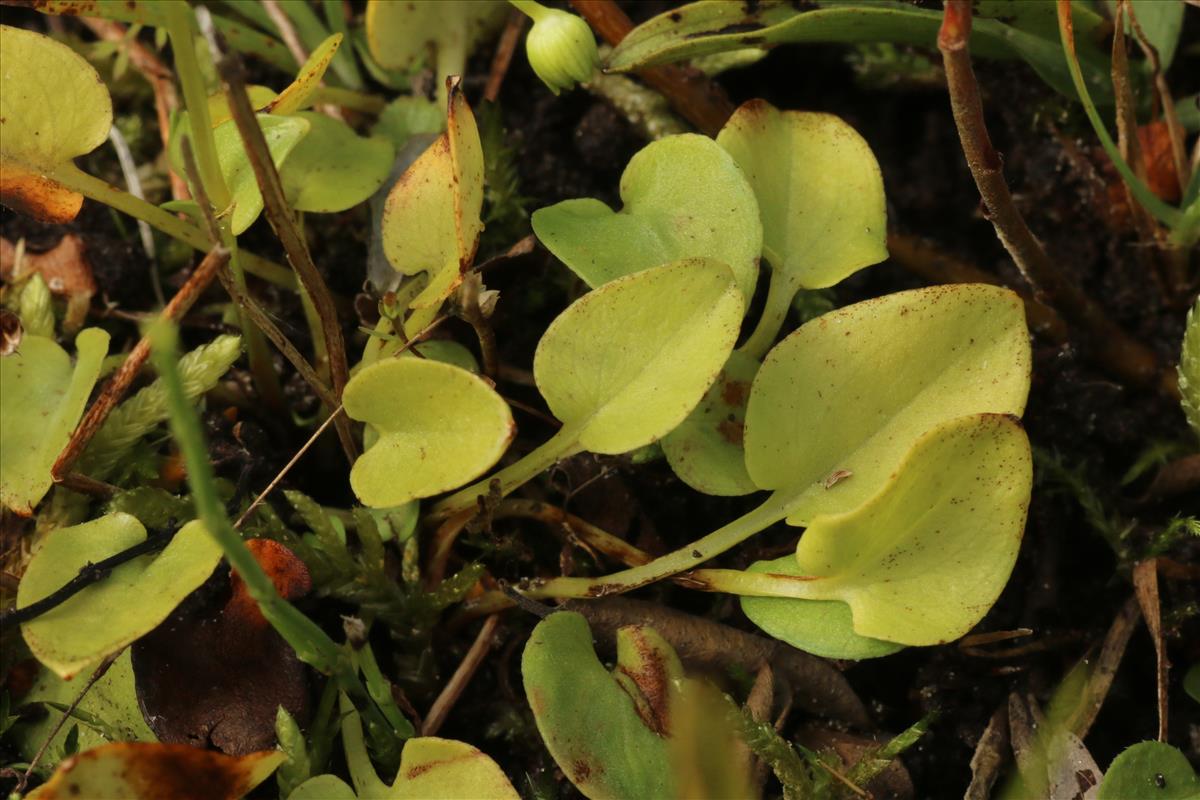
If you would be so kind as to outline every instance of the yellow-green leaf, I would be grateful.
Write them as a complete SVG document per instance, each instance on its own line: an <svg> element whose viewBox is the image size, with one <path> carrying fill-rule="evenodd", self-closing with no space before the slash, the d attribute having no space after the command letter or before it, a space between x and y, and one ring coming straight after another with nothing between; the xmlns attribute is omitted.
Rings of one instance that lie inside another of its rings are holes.
<svg viewBox="0 0 1200 800"><path fill-rule="evenodd" d="M332 213L343 211L364 202L379 189L390 172L394 157L394 149L386 138L376 136L368 138L358 136L346 123L315 112L301 112L295 115L309 124L309 133L292 149L280 174L284 189L291 206L297 211Z"/></svg>
<svg viewBox="0 0 1200 800"><path fill-rule="evenodd" d="M301 67L295 80L265 107L266 113L278 115L289 115L305 107L313 94L319 87L324 74L332 61L344 37L341 33L333 33L313 50L306 62Z"/></svg>
<svg viewBox="0 0 1200 800"><path fill-rule="evenodd" d="M143 556L116 567L107 577L79 591L64 602L20 626L27 645L41 663L66 679L92 666L157 627L183 599L209 577L220 560L222 550L198 521L184 525L161 553ZM74 578L85 565L101 561L146 539L146 529L132 516L116 512L83 524L51 531L33 555L17 590L17 607L23 608L48 596Z"/></svg>
<svg viewBox="0 0 1200 800"><path fill-rule="evenodd" d="M76 337L77 360L73 368L68 354L52 339L34 335L24 336L17 351L0 358L0 497L5 507L21 515L30 515L52 484L51 467L69 440L97 380L108 348L109 335L98 328L87 328Z"/></svg>
<svg viewBox="0 0 1200 800"><path fill-rule="evenodd" d="M707 259L689 259L668 264L611 281L572 304L549 327L538 345L534 361L534 377L551 410L567 427L578 431L577 442L582 448L596 453L620 454L650 443L667 434L688 416L721 370L737 337L742 310L742 296L725 264Z"/></svg>
<svg viewBox="0 0 1200 800"><path fill-rule="evenodd" d="M65 45L39 33L0 24L0 51L4 52L0 68L0 199L6 206L44 221L61 223L73 220L81 207L83 196L57 182L52 175L58 168L75 169L71 160L94 149L106 140L113 121L110 94L98 74L84 58Z"/></svg>
<svg viewBox="0 0 1200 800"><path fill-rule="evenodd" d="M371 424L380 437L355 463L350 474L351 485L361 502L372 507L388 507L453 489L482 474L500 458L516 430L507 404L483 379L460 368L432 360L411 357L383 359L361 370L348 384L343 395L346 412L351 418Z"/></svg>
<svg viewBox="0 0 1200 800"><path fill-rule="evenodd" d="M802 600L780 597L742 596L741 601L742 610L751 621L769 635L792 646L821 657L848 660L859 660L885 656L903 649L903 645L860 635L854 631L850 606L839 600ZM799 578L803 577L794 553L773 560L755 562L746 570L751 573L764 573Z"/></svg>
<svg viewBox="0 0 1200 800"><path fill-rule="evenodd" d="M383 212L382 233L384 253L394 269L406 275L428 272L430 282L411 304L412 308L426 308L438 305L461 283L462 274L471 266L483 224L480 215L483 197L484 163L477 125L457 83L453 81L450 92L447 129L404 173L389 193Z"/></svg>
<svg viewBox="0 0 1200 800"><path fill-rule="evenodd" d="M886 260L886 208L882 175L869 145L850 125L832 114L778 110L763 100L753 100L740 107L720 131L716 141L733 156L755 191L763 227L763 253L774 271L787 282L789 299L799 289L824 288L835 284L859 269Z"/></svg>
<svg viewBox="0 0 1200 800"><path fill-rule="evenodd" d="M56 800L60 798L110 798L124 800L238 800L270 775L286 757L281 751L264 751L236 757L184 745L149 743L119 743L97 747L64 761L49 781L29 796L30 800Z"/></svg>
<svg viewBox="0 0 1200 800"><path fill-rule="evenodd" d="M1020 546L1032 485L1032 460L1028 440L1016 419L1002 414L983 414L947 421L920 438L885 488L861 507L844 514L816 517L801 538L796 556L802 578L794 580L797 597L821 600L841 600L850 606L854 631L863 636L910 645L933 645L956 639L969 631L995 602L1009 577Z"/></svg>
<svg viewBox="0 0 1200 800"><path fill-rule="evenodd" d="M941 422L974 413L1022 414L1028 394L1031 356L1022 300L1009 290L978 284L959 284L900 292L839 309L808 322L770 351L754 381L746 417L746 462L750 476L760 488L773 490L787 508L789 523L803 526L818 515L852 510L879 492L918 438Z"/></svg>
<svg viewBox="0 0 1200 800"><path fill-rule="evenodd" d="M440 62L452 64L456 57L463 61L474 46L502 24L509 7L506 3L489 0L418 0L411 2L397 2L393 0L368 0L365 20L366 36L370 52L381 67L390 70L414 71L424 65L432 50Z"/></svg>
<svg viewBox="0 0 1200 800"><path fill-rule="evenodd" d="M724 262L732 271L747 306L754 292L763 240L755 193L732 157L710 139L696 134L682 134L661 139L640 150L630 161L621 179L620 192L624 207L616 213L601 201L589 198L568 200L534 212L531 225L542 243L592 288L643 269L686 258L709 258Z"/></svg>
<svg viewBox="0 0 1200 800"><path fill-rule="evenodd" d="M760 365L758 361L740 351L734 351L703 399L683 423L665 437L661 443L668 462L677 476L694 489L711 495L730 496L749 494L757 489L746 470L743 445L745 413L752 383Z"/></svg>

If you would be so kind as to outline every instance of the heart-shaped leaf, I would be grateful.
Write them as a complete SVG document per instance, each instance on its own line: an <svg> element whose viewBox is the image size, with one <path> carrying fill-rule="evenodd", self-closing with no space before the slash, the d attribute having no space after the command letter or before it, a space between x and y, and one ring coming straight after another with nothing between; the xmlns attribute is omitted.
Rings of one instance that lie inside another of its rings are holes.
<svg viewBox="0 0 1200 800"><path fill-rule="evenodd" d="M746 616L767 634L794 647L825 658L857 660L886 656L903 649L904 645L863 636L854 631L850 606L839 600L799 600L791 598L743 596L740 603ZM751 573L761 573L800 578L804 577L793 553L774 560L755 562L746 570Z"/></svg>
<svg viewBox="0 0 1200 800"><path fill-rule="evenodd" d="M99 76L84 58L65 45L42 34L0 24L0 49L5 54L0 72L0 199L6 206L44 221L62 223L72 221L82 207L82 195L60 184L52 175L58 169L75 170L71 160L95 149L107 139L112 123L112 105L108 90Z"/></svg>
<svg viewBox="0 0 1200 800"><path fill-rule="evenodd" d="M778 110L763 100L753 100L741 106L720 131L716 141L732 155L755 191L763 227L763 253L773 269L772 280L781 279L788 288L784 302L789 303L796 290L822 288L834 285L858 269L886 260L886 208L882 175L869 145L851 126L832 114Z"/></svg>
<svg viewBox="0 0 1200 800"><path fill-rule="evenodd" d="M732 157L709 138L694 133L665 137L640 150L629 162L619 184L624 207L616 213L599 200L587 198L568 200L535 212L532 217L533 230L548 249L593 288L615 279L649 267L688 258L711 258L729 265L747 306L755 289L763 237L754 191Z"/></svg>
<svg viewBox="0 0 1200 800"><path fill-rule="evenodd" d="M280 116L292 114L305 107L312 96L320 86L323 76L333 59L342 41L343 37L341 33L334 33L317 46L300 69L295 80L264 108L266 113Z"/></svg>
<svg viewBox="0 0 1200 800"><path fill-rule="evenodd" d="M82 751L114 741L156 741L155 736L144 720L136 695L130 653L126 650L78 702L77 710L90 718L105 723L101 729L82 723L79 728L78 743ZM47 714L35 718L27 725L19 725L11 735L22 758L30 761L47 740L68 706L80 695L80 680L66 681L43 667L28 694L18 698L22 704L46 703ZM42 762L52 766L67 756L64 746L68 726L63 726L48 743Z"/></svg>
<svg viewBox="0 0 1200 800"><path fill-rule="evenodd" d="M519 796L497 764L483 752L466 743L434 737L411 738L405 743L398 772L390 787L378 778L367 751L359 715L343 695L341 699L343 745L354 789L333 775L316 776L302 784L289 796L289 800L440 800L456 800L467 797L494 800L519 800Z"/></svg>
<svg viewBox="0 0 1200 800"><path fill-rule="evenodd" d="M97 328L88 328L76 337L77 360L73 368L67 353L53 339L32 335L25 335L16 351L0 358L0 453L0 498L5 506L20 515L29 516L52 484L51 468L70 438L98 378L109 343L109 334Z"/></svg>
<svg viewBox="0 0 1200 800"><path fill-rule="evenodd" d="M149 743L118 743L95 748L63 762L50 780L30 795L30 800L53 800L57 798L121 798L125 800L158 800L169 797L178 800L237 800L267 778L286 757L279 751L264 751L240 757L232 757L206 750L180 745Z"/></svg>
<svg viewBox="0 0 1200 800"><path fill-rule="evenodd" d="M695 408L728 357L738 334L743 298L725 264L707 259L689 259L646 270L608 283L572 304L551 324L539 343L534 360L534 377L552 412L576 435L578 446L595 453L620 454L651 443L670 432Z"/></svg>
<svg viewBox="0 0 1200 800"><path fill-rule="evenodd" d="M618 667L610 674L596 656L588 624L580 613L558 611L535 626L522 656L522 672L526 695L544 743L564 773L585 796L597 800L604 798L662 798L675 796L672 773L667 768L669 753L661 718L650 715L653 708L667 709L672 678L680 678L677 658L669 647L648 647L640 653L632 644L628 627L618 634L627 646L618 645ZM640 635L638 641L647 645L653 640Z"/></svg>
<svg viewBox="0 0 1200 800"><path fill-rule="evenodd" d="M662 448L672 469L689 486L704 493L722 496L744 495L758 490L746 471L743 445L745 413L752 382L761 364L741 351L734 351L699 404L685 420L662 440Z"/></svg>
<svg viewBox="0 0 1200 800"><path fill-rule="evenodd" d="M26 643L39 661L62 677L67 679L150 632L168 617L178 604L209 577L220 560L222 550L198 521L186 524L160 554L143 556L114 568L108 577L79 591L64 602L21 626ZM83 524L52 531L32 557L17 592L17 608L25 607L51 594L77 575L85 565L103 560L146 539L146 530L134 517L116 512Z"/></svg>
<svg viewBox="0 0 1200 800"><path fill-rule="evenodd" d="M411 357L381 360L360 371L347 385L343 397L347 415L371 425L380 433L379 440L356 461L350 473L351 486L364 505L385 508L452 489L480 475L499 459L516 431L508 406L485 380L462 369L432 360Z"/></svg>
<svg viewBox="0 0 1200 800"><path fill-rule="evenodd" d="M382 231L384 253L394 269L406 275L428 272L430 282L411 304L414 309L437 306L461 283L462 275L471 265L483 226L480 215L482 207L484 171L482 148L475 120L456 80L451 80L447 129L403 174L389 193L383 212Z"/></svg>
<svg viewBox="0 0 1200 800"><path fill-rule="evenodd" d="M424 65L432 50L440 63L452 63L455 59L464 60L476 44L498 29L507 14L507 4L493 0L440 0L436 2L394 2L390 0L369 0L365 19L366 37L370 52L379 65L388 70L414 71Z"/></svg>
<svg viewBox="0 0 1200 800"><path fill-rule="evenodd" d="M1124 750L1113 760L1099 788L1098 800L1194 800L1200 796L1200 778L1184 754L1174 747L1164 743L1147 741L1136 744Z"/></svg>
<svg viewBox="0 0 1200 800"><path fill-rule="evenodd" d="M1032 459L1027 438L1017 421L1007 415L981 414L944 422L919 440L881 492L849 513L816 517L801 538L796 555L801 577L786 580L796 598L843 601L850 606L854 631L863 636L909 645L931 645L953 640L968 632L995 602L1011 572L1020 545L1032 484Z"/></svg>
<svg viewBox="0 0 1200 800"><path fill-rule="evenodd" d="M307 212L330 213L344 211L365 201L381 187L391 169L395 151L387 139L381 137L361 138L345 123L316 112L302 112L295 115L309 124L309 132L295 147L287 158L281 177L288 200L294 209Z"/></svg>
<svg viewBox="0 0 1200 800"><path fill-rule="evenodd" d="M943 421L981 412L1021 415L1029 390L1030 350L1022 302L1013 292L989 285L959 284L900 292L835 310L802 326L773 349L755 378L746 417L746 463L750 476L760 488L773 490L788 507L788 522L803 526L818 515L853 510L878 492L920 436Z"/></svg>

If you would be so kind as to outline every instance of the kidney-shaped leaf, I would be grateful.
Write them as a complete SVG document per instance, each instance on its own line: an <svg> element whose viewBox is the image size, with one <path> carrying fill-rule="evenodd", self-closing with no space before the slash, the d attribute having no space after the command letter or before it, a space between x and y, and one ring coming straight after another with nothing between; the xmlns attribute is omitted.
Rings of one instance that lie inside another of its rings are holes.
<svg viewBox="0 0 1200 800"><path fill-rule="evenodd" d="M26 334L15 352L0 358L0 480L0 498L5 506L20 515L30 515L52 484L51 469L60 452L67 444L99 375L109 342L109 334L97 328L88 328L76 337L77 360L73 368L67 353L53 339Z"/></svg>
<svg viewBox="0 0 1200 800"><path fill-rule="evenodd" d="M209 577L221 559L221 548L198 521L186 524L160 554L142 556L117 567L105 578L79 591L64 602L21 626L22 634L35 658L62 677L69 678L151 631L167 618L179 603ZM116 512L86 523L52 531L33 555L18 588L17 607L25 607L53 593L77 575L82 568L136 545L146 538L146 529L132 516Z"/></svg>
<svg viewBox="0 0 1200 800"><path fill-rule="evenodd" d="M947 421L920 439L882 491L858 509L844 514L816 517L801 538L796 555L801 577L794 582L797 597L824 600L840 600L850 605L855 633L907 645L933 645L961 637L983 618L1008 580L1020 546L1032 483L1032 460L1028 440L1018 422L1007 415L983 414Z"/></svg>
<svg viewBox="0 0 1200 800"><path fill-rule="evenodd" d="M655 696L661 709L665 704L674 664L664 663L663 649L647 650L646 655L656 657L659 667L637 657L638 649L626 646L618 655L618 669L610 674L596 656L589 627L582 614L560 611L547 617L535 628L523 653L522 670L525 691L542 739L559 766L580 792L592 800L674 797L667 739L647 724L648 697ZM649 685L652 672L658 691L638 689L641 685Z"/></svg>
<svg viewBox="0 0 1200 800"><path fill-rule="evenodd" d="M475 119L456 81L449 81L450 91L447 129L403 174L389 193L383 212L382 235L384 253L394 269L406 275L428 272L430 282L411 304L415 309L438 305L460 283L462 274L471 265L483 226L480 215L482 209L484 170L482 148Z"/></svg>
<svg viewBox="0 0 1200 800"><path fill-rule="evenodd" d="M1029 390L1030 348L1021 299L1010 291L989 285L958 284L900 292L838 309L805 324L774 348L755 377L746 417L746 461L749 474L760 488L774 490L787 505L790 524L805 525L818 514L840 513L857 507L877 493L919 436L945 420L982 412L1021 415Z"/></svg>
<svg viewBox="0 0 1200 800"><path fill-rule="evenodd" d="M727 360L738 334L742 311L742 296L725 264L705 259L689 259L646 270L610 282L579 299L555 319L539 342L534 361L535 379L551 410L567 427L578 431L577 442L583 449L604 454L620 454L658 440L685 419L700 400Z"/></svg>
<svg viewBox="0 0 1200 800"><path fill-rule="evenodd" d="M29 796L31 800L58 800L62 798L120 798L124 800L159 800L166 797L175 800L238 800L269 776L286 758L281 751L264 751L240 757L233 757L183 745L148 743L119 743L100 746L64 761L49 781Z"/></svg>
<svg viewBox="0 0 1200 800"><path fill-rule="evenodd" d="M593 288L622 276L679 259L707 257L726 263L733 273L746 305L755 291L763 233L753 189L732 157L709 138L694 134L684 134L664 138L643 148L629 162L619 185L624 207L616 213L601 201L588 198L568 200L535 212L531 220L535 232L544 245Z"/></svg>
<svg viewBox="0 0 1200 800"><path fill-rule="evenodd" d="M345 123L316 112L301 112L295 116L309 123L309 132L288 156L281 174L284 189L293 208L299 211L330 213L344 211L366 201L383 183L392 168L394 149L389 141L382 137L361 138Z"/></svg>
<svg viewBox="0 0 1200 800"><path fill-rule="evenodd" d="M231 119L218 126L213 132L220 169L225 178L232 200L232 232L237 235L245 231L258 217L263 207L263 201L253 169L247 157L245 147L235 122ZM276 166L280 167L309 131L309 122L297 116L288 117L259 114L257 118Z"/></svg>
<svg viewBox="0 0 1200 800"><path fill-rule="evenodd" d="M717 142L731 154L752 185L759 205L763 229L763 252L774 272L786 277L792 295L799 288L811 289L832 286L860 268L886 260L886 211L882 173L868 144L850 125L832 114L780 111L763 100L752 100L739 108L719 133Z"/></svg>
<svg viewBox="0 0 1200 800"><path fill-rule="evenodd" d="M1124 750L1113 760L1099 788L1098 800L1194 800L1200 796L1200 778L1184 754L1174 747L1164 743L1148 741L1136 744Z"/></svg>
<svg viewBox="0 0 1200 800"><path fill-rule="evenodd" d="M668 462L678 477L694 489L711 495L730 496L749 494L757 489L746 471L743 445L745 412L753 379L760 365L755 359L740 351L734 351L703 399L683 423L665 437L661 443Z"/></svg>
<svg viewBox="0 0 1200 800"><path fill-rule="evenodd" d="M57 168L70 167L72 158L88 153L107 140L112 123L112 103L106 86L88 62L69 47L46 36L23 29L0 25L0 50L4 54L0 70L0 199L5 205L44 221L62 223L72 221L82 206L82 195L56 182L51 175Z"/></svg>
<svg viewBox="0 0 1200 800"><path fill-rule="evenodd" d="M863 636L854 631L850 606L839 600L800 600L791 598L742 596L741 605L746 616L767 634L794 647L825 658L859 660L889 655L904 648L901 644ZM754 562L746 571L801 578L802 573L793 553L774 560Z"/></svg>
<svg viewBox="0 0 1200 800"><path fill-rule="evenodd" d="M500 458L516 430L508 406L485 380L460 368L432 360L410 357L381 360L360 371L348 384L343 395L346 412L351 418L371 424L379 433L379 440L356 461L350 473L351 487L364 504L376 508L392 506L452 489L482 474Z"/></svg>
<svg viewBox="0 0 1200 800"><path fill-rule="evenodd" d="M303 783L293 791L287 800L432 800L458 800L462 798L486 798L490 800L518 800L519 796L497 764L486 754L466 743L434 737L412 738L405 743L396 777L390 787L378 778L367 751L359 715L343 695L341 699L343 745L354 789L333 775L317 776Z"/></svg>
<svg viewBox="0 0 1200 800"><path fill-rule="evenodd" d="M410 71L419 69L426 61L431 49L446 63L453 63L453 56L447 57L447 53L457 53L463 60L477 43L504 21L508 6L495 0L448 0L408 2L395 2L391 0L369 0L365 19L366 37L371 55L384 69Z"/></svg>

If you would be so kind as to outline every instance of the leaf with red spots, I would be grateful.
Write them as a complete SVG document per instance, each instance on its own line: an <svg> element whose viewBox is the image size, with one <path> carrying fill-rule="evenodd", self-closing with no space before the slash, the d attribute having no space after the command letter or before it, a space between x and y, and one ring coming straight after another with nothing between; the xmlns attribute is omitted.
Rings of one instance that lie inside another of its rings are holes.
<svg viewBox="0 0 1200 800"><path fill-rule="evenodd" d="M302 723L308 718L309 700L306 669L286 642L270 627L237 574L230 575L230 597L217 614L204 610L169 620L134 645L132 652L139 699L149 724L162 742L212 747L231 755L243 755L274 746L277 709L281 706ZM294 599L307 593L312 585L304 564L282 544L257 538L246 543L285 599Z"/></svg>
<svg viewBox="0 0 1200 800"><path fill-rule="evenodd" d="M49 781L29 796L31 800L67 800L71 798L120 798L124 800L237 800L267 778L284 759L283 752L265 751L234 757L182 745L146 743L116 743L95 748L64 761Z"/></svg>

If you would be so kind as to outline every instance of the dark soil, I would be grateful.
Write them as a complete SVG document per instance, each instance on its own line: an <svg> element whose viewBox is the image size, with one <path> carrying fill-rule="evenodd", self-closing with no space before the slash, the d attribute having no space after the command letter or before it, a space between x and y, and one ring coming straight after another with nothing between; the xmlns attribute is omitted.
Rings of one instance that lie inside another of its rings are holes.
<svg viewBox="0 0 1200 800"><path fill-rule="evenodd" d="M978 629L988 631L1032 627L1035 646L999 659L969 654L956 645L909 649L883 659L846 665L846 674L877 722L879 732L896 733L933 711L938 714L928 734L903 757L920 798L960 798L971 777L968 762L988 718L1012 691L1033 692L1044 704L1071 666L1096 648L1131 592L1128 560L1119 557L1047 464L1052 459L1081 476L1119 528L1129 523L1128 552L1140 553L1175 515L1200 514L1200 496L1138 503L1154 470L1130 485L1121 485L1125 472L1151 444L1190 440L1180 407L1156 393L1125 388L1088 357L1087 332L1074 329L1066 345L1035 339L1033 387L1024 421L1039 457L1035 492L1020 558L1003 597ZM1107 196L1081 164L1104 174L1087 125L1026 68L1016 63L978 65L993 138L1004 156L1006 173L1028 221L1055 261L1127 330L1172 364L1177 357L1189 297L1168 296L1148 277L1135 235L1105 219ZM1019 286L1020 277L979 209L979 198L962 156L944 88L862 88L840 47L781 47L757 65L720 78L735 104L759 96L782 108L827 111L844 117L868 139L882 166L889 199L889 224ZM645 144L614 110L580 90L553 97L541 86L518 51L499 100L529 210L572 197L596 197L618 206L617 184L626 161ZM661 460L635 465L627 459L580 456L527 490L557 503L652 552L673 549L747 509L748 500L702 497L681 484ZM439 735L466 738L497 758L522 792L557 784L560 798L573 796L541 745L520 689L520 651L536 619L511 611L501 626L501 642L472 681ZM119 345L136 335L129 323L102 313L106 306L135 313L152 307L145 257L129 220L119 230L110 211L89 202L71 227L46 227L3 210L0 231L11 240L24 236L31 250L46 250L69 228L83 235L102 292L92 310ZM503 363L527 371L544 324L584 288L551 255L539 249L488 271L487 285L502 291L495 322ZM1135 633L1087 745L1103 769L1124 746L1156 736L1155 661L1152 641L1142 625ZM483 555L493 577L507 579L595 568L583 554L565 551L535 523L510 521L466 538L456 551L463 561ZM1183 698L1180 682L1186 667L1200 660L1197 585L1165 580L1162 587L1171 672L1170 741L1200 762L1200 706ZM350 303L365 279L365 214L309 219L314 255L342 300L348 336L358 327ZM249 449L215 418L210 432L227 448L221 474L234 480L246 460L257 462L255 491L304 443L309 431L271 419L246 398L239 412L259 437ZM435 630L426 671L401 685L415 708L426 709L471 644L479 624ZM351 504L340 454L330 438L302 460L287 482L327 505ZM888 261L855 275L833 292L839 306L924 283ZM655 586L639 596L753 631L729 598ZM794 540L797 532L779 526L722 558L713 566L741 566ZM296 300L255 284L299 349L307 350L306 329ZM518 411L517 453L545 439L551 429L543 419ZM1194 50L1174 65L1180 93L1196 91L1200 65ZM212 336L212 318L196 314L184 331L194 345ZM246 246L269 257L282 258L261 222ZM544 409L535 389L502 381L500 393ZM1200 539L1176 543L1167 554L1177 562L1197 563ZM299 381L286 381L295 407L311 414L313 401ZM305 609L338 630L338 615L354 609L325 606ZM472 347L469 329L455 321L444 330ZM117 177L112 163L96 157L95 171ZM385 639L377 644L386 673L390 662ZM243 383L233 382L223 399L238 399ZM808 721L794 713L785 736ZM653 8L634 7L632 14L644 18Z"/></svg>

